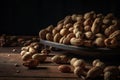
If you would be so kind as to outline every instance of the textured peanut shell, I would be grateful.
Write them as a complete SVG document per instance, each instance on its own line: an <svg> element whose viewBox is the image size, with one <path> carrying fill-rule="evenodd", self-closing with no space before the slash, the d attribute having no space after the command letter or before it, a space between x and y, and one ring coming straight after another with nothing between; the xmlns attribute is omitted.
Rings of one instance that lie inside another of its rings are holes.
<svg viewBox="0 0 120 80"><path fill-rule="evenodd" d="M92 18L90 19L96 18L96 15L94 11L91 11L84 14L84 19L85 19Z"/></svg>
<svg viewBox="0 0 120 80"><path fill-rule="evenodd" d="M25 61L26 61L32 58L32 56L30 52L26 52L22 57L22 60Z"/></svg>
<svg viewBox="0 0 120 80"><path fill-rule="evenodd" d="M70 61L70 63L73 67L74 62L79 59L75 58L72 58Z"/></svg>
<svg viewBox="0 0 120 80"><path fill-rule="evenodd" d="M73 30L74 35L75 34L79 31L81 31L77 28L76 28L74 29Z"/></svg>
<svg viewBox="0 0 120 80"><path fill-rule="evenodd" d="M51 60L53 62L59 64L61 63L61 59L60 55L56 55L52 57Z"/></svg>
<svg viewBox="0 0 120 80"><path fill-rule="evenodd" d="M111 35L110 33L109 38L117 38L115 39L120 40L120 30L118 30L114 31Z"/></svg>
<svg viewBox="0 0 120 80"><path fill-rule="evenodd" d="M91 29L92 32L94 33L98 33L100 31L101 19L102 18L96 18L93 23Z"/></svg>
<svg viewBox="0 0 120 80"><path fill-rule="evenodd" d="M117 27L120 23L117 19L113 19L112 21L112 25L116 26Z"/></svg>
<svg viewBox="0 0 120 80"><path fill-rule="evenodd" d="M39 65L39 61L35 59L31 59L29 60L28 60L24 62L23 63L24 66L30 68L34 68L38 66Z"/></svg>
<svg viewBox="0 0 120 80"><path fill-rule="evenodd" d="M73 14L71 17L73 21L76 21L77 14Z"/></svg>
<svg viewBox="0 0 120 80"><path fill-rule="evenodd" d="M75 34L76 38L78 38L83 39L84 35L81 31L79 31Z"/></svg>
<svg viewBox="0 0 120 80"><path fill-rule="evenodd" d="M84 25L84 30L85 32L90 31L91 31L91 26L87 25L85 27Z"/></svg>
<svg viewBox="0 0 120 80"><path fill-rule="evenodd" d="M54 28L53 25L49 25L46 29L47 31L51 33Z"/></svg>
<svg viewBox="0 0 120 80"><path fill-rule="evenodd" d="M70 23L66 24L63 28L64 28L68 29L73 26L72 23Z"/></svg>
<svg viewBox="0 0 120 80"><path fill-rule="evenodd" d="M69 30L69 32L73 32L73 29L75 28L71 27L67 30Z"/></svg>
<svg viewBox="0 0 120 80"><path fill-rule="evenodd" d="M81 23L83 23L84 20L83 15L77 15L76 20L77 21Z"/></svg>
<svg viewBox="0 0 120 80"><path fill-rule="evenodd" d="M82 31L83 29L83 24L78 22L76 22L75 24L74 22L73 28L76 29L76 28L80 30L78 31Z"/></svg>
<svg viewBox="0 0 120 80"><path fill-rule="evenodd" d="M38 54L34 54L33 56L32 54L32 59L35 59L39 61L40 62L44 62L46 60L47 56L48 55Z"/></svg>
<svg viewBox="0 0 120 80"><path fill-rule="evenodd" d="M31 48L30 46L29 51L31 54L34 54L38 51L32 47Z"/></svg>
<svg viewBox="0 0 120 80"><path fill-rule="evenodd" d="M54 36L53 40L54 42L58 42L58 44L60 40L62 36L61 37L60 33L58 33Z"/></svg>
<svg viewBox="0 0 120 80"><path fill-rule="evenodd" d="M70 42L72 45L79 46L83 44L83 40L82 39L78 39L73 37L74 38L71 38Z"/></svg>
<svg viewBox="0 0 120 80"><path fill-rule="evenodd" d="M111 25L111 20L109 19L104 18L103 21L104 24L107 25Z"/></svg>
<svg viewBox="0 0 120 80"><path fill-rule="evenodd" d="M90 12L88 12L84 14L84 19L92 18L91 17L91 16Z"/></svg>
<svg viewBox="0 0 120 80"><path fill-rule="evenodd" d="M104 72L108 72L107 71L118 73L119 71L118 67L116 66L108 66L104 68Z"/></svg>
<svg viewBox="0 0 120 80"><path fill-rule="evenodd" d="M75 67L79 67L84 68L86 64L84 60L83 59L80 59L76 60L73 64L74 69Z"/></svg>
<svg viewBox="0 0 120 80"><path fill-rule="evenodd" d="M109 19L113 19L114 18L114 14L113 13L109 13L103 18Z"/></svg>
<svg viewBox="0 0 120 80"><path fill-rule="evenodd" d="M87 76L85 77L90 78L94 78L100 76L101 72L102 74L102 69L99 67L95 67L91 68L87 73Z"/></svg>
<svg viewBox="0 0 120 80"><path fill-rule="evenodd" d="M63 23L66 24L73 22L72 21L72 20L71 16L66 16Z"/></svg>
<svg viewBox="0 0 120 80"><path fill-rule="evenodd" d="M83 26L87 26L87 25L91 26L93 23L93 21L89 18L85 20L83 24L85 25Z"/></svg>
<svg viewBox="0 0 120 80"><path fill-rule="evenodd" d="M84 33L86 38L89 39L93 39L94 38L94 34L90 31Z"/></svg>
<svg viewBox="0 0 120 80"><path fill-rule="evenodd" d="M63 39L63 44L70 44L70 39L72 38L69 37L67 37Z"/></svg>
<svg viewBox="0 0 120 80"><path fill-rule="evenodd" d="M115 48L118 44L117 40L115 39L117 38L108 38L104 40L104 42L106 46L107 47L111 48Z"/></svg>
<svg viewBox="0 0 120 80"><path fill-rule="evenodd" d="M63 23L59 24L54 28L59 31L63 28Z"/></svg>
<svg viewBox="0 0 120 80"><path fill-rule="evenodd" d="M110 36L108 35L112 34L116 29L117 31L116 26L113 25L109 26L109 27L105 29L104 33L106 34L104 35Z"/></svg>
<svg viewBox="0 0 120 80"><path fill-rule="evenodd" d="M75 34L74 33L70 33L66 36L70 38L76 37L75 36Z"/></svg>
<svg viewBox="0 0 120 80"><path fill-rule="evenodd" d="M100 37L98 38L96 38L95 43L96 45L100 47L104 47L105 46L104 42L104 38Z"/></svg>
<svg viewBox="0 0 120 80"><path fill-rule="evenodd" d="M61 38L59 42L60 43L62 44L64 39L66 36L65 36L61 37Z"/></svg>
<svg viewBox="0 0 120 80"><path fill-rule="evenodd" d="M41 39L45 40L46 38L46 34L49 32L45 29L44 29L40 31L39 34L40 39Z"/></svg>
<svg viewBox="0 0 120 80"><path fill-rule="evenodd" d="M59 31L57 29L53 29L52 32L53 36L55 36Z"/></svg>
<svg viewBox="0 0 120 80"><path fill-rule="evenodd" d="M73 72L75 72L73 73L79 77L84 76L86 76L86 73L83 68L79 67L76 67Z"/></svg>
<svg viewBox="0 0 120 80"><path fill-rule="evenodd" d="M46 39L50 41L53 41L53 37L51 33L47 33L46 35Z"/></svg>
<svg viewBox="0 0 120 80"><path fill-rule="evenodd" d="M71 70L70 66L66 65L60 65L59 67L58 65L58 70L64 73L70 73L71 71Z"/></svg>
<svg viewBox="0 0 120 80"><path fill-rule="evenodd" d="M94 37L101 38L105 39L105 35L101 34L102 33L98 33L94 35L96 36Z"/></svg>
<svg viewBox="0 0 120 80"><path fill-rule="evenodd" d="M60 35L64 36L68 34L69 33L68 29L64 28L60 30Z"/></svg>

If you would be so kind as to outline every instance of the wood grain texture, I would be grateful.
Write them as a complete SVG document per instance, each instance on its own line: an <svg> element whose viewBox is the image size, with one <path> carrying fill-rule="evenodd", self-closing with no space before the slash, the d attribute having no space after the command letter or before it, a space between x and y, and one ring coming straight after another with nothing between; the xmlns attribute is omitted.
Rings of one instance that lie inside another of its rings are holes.
<svg viewBox="0 0 120 80"><path fill-rule="evenodd" d="M58 71L57 67L58 69L59 64L52 63L51 60L50 60L53 55L58 54L64 54L68 55L69 54L63 51L59 52L54 52L50 53L49 57L48 55L46 62L45 60L45 63L43 63L39 64L37 68L35 69L29 69L25 67L22 65L23 61L21 60L20 49L22 48L18 47L7 47L3 48L0 48L0 80L82 80L82 79L77 77L77 76L72 73L62 73L59 71ZM71 55L72 57L74 56L78 56L76 57L82 58L86 60L87 60L87 62L91 61L89 57L86 57L89 59L87 59L84 57L83 57L76 55ZM108 63L109 65L109 63L113 65L114 64L116 64L112 61L108 61L105 63ZM115 61L118 66L119 64L119 62ZM11 50L16 49L16 51L14 52ZM103 58L102 62L104 60ZM15 65L18 64L18 66ZM99 80L98 78L97 80Z"/></svg>
<svg viewBox="0 0 120 80"><path fill-rule="evenodd" d="M46 61L45 62L45 63L38 64L40 65L35 69L29 69L23 66L22 63L23 63L21 59L21 55L19 54L20 52L20 48L16 48L17 50L17 52L12 52L12 49L14 48L0 48L0 80L49 80L47 79L52 80L75 80L77 79L77 75L76 77L73 73L62 73L57 70L58 64L53 63L50 61L50 57L48 57ZM15 64L16 64L20 65L16 67Z"/></svg>

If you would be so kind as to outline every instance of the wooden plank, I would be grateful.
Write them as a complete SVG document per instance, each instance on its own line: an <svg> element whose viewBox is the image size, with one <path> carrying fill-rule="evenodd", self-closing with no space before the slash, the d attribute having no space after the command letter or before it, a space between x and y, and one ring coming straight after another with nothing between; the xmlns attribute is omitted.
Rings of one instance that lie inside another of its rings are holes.
<svg viewBox="0 0 120 80"><path fill-rule="evenodd" d="M73 80L77 78L77 76L76 76L72 73L62 73L57 70L58 64L52 63L50 60L51 57L48 57L45 63L39 64L39 65L37 69L28 69L22 65L23 61L21 59L21 55L19 54L20 52L20 48L17 49L18 52L12 52L13 47L12 49L11 47L9 48L1 48L0 51L1 51L0 54L0 60L1 58L0 63L0 80L4 79L5 80L9 79L14 80L17 78L22 79L23 77L23 80L29 80L31 77L31 80L39 78L43 80L45 79L43 78L47 79L50 78L56 80L54 79L58 80L56 79L63 80L63 79L70 80L68 79ZM16 62L19 66L17 67L15 66Z"/></svg>
<svg viewBox="0 0 120 80"><path fill-rule="evenodd" d="M48 77L44 78L39 78L41 77L37 78L28 77L30 78L28 78L16 77L17 78L13 77L0 77L0 80L83 80L79 78L56 78L52 77L51 79L51 77L47 78Z"/></svg>
<svg viewBox="0 0 120 80"><path fill-rule="evenodd" d="M14 49L14 47L9 47L4 48L0 48L0 80L49 80L47 79L52 80L81 80L81 79L77 77L77 76L72 73L62 73L57 69L59 64L52 63L50 60L52 55L53 56L55 54L59 54L59 52L57 53L51 53L50 55L45 62L46 63L43 63L39 64L38 68L36 69L29 69L25 67L22 65L23 61L21 59L21 55L19 54L20 52L20 47L15 49L17 49L17 51L16 52L12 52L12 49ZM15 66L16 62L19 66L17 67ZM117 64L119 64L118 62Z"/></svg>
<svg viewBox="0 0 120 80"><path fill-rule="evenodd" d="M57 70L58 64L56 64L49 62L49 64L47 59L46 63L40 64L39 65L37 69L28 69L22 65L21 55L19 54L10 54L10 55L6 53L7 54L0 54L0 60L1 58L0 65L1 65L0 68L0 76L24 76L22 77L27 76L31 76L35 77L39 76L44 77L77 77L72 74L74 73L62 73ZM19 67L15 67L16 62L18 65L19 63ZM16 71L20 71L19 73Z"/></svg>

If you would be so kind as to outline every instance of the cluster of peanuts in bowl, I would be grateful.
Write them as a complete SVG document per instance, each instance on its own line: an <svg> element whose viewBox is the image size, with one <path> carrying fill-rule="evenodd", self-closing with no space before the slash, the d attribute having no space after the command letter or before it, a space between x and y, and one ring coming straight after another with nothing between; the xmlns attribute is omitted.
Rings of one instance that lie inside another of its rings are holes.
<svg viewBox="0 0 120 80"><path fill-rule="evenodd" d="M83 14L74 14L66 16L65 18L59 21L55 27L53 25L49 25L47 28L40 30L39 35L40 39L51 41L63 44L70 45L78 46L93 47L99 47L106 48L104 47L111 48L115 48L120 46L120 23L118 18L113 15L115 14L109 13L105 15L104 15L101 13L95 13L94 11L90 11Z"/></svg>

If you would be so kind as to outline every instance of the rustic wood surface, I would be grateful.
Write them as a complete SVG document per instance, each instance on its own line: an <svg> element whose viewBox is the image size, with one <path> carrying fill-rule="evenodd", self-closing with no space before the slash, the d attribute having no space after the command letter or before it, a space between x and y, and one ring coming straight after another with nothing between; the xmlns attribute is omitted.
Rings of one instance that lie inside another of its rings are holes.
<svg viewBox="0 0 120 80"><path fill-rule="evenodd" d="M20 52L20 48L18 47L19 48L9 47L9 48L7 47L5 48L0 48L0 80L74 80L78 79L80 80L79 78L72 73L62 73L57 70L58 64L57 64L50 62L50 57L48 57L45 63L39 64L38 68L36 69L29 69L23 66L22 63L23 63L21 59L21 55L19 54ZM11 50L16 49L16 51L14 52ZM17 67L14 65L18 64L19 66Z"/></svg>
<svg viewBox="0 0 120 80"><path fill-rule="evenodd" d="M58 71L57 66L58 68L58 64L52 63L50 60L51 56L55 55L55 53L51 53L50 55L45 62L46 63L43 63L39 64L38 68L34 69L29 69L23 66L22 63L23 63L21 59L20 51L21 47L0 47L0 80L83 80L79 78L72 73L60 73L62 72ZM115 64L110 61L107 61L108 65L109 63L113 64ZM115 61L117 65L119 65L119 61ZM16 49L15 53L14 51L13 53L13 49ZM87 56L88 60L88 62L90 58L88 57ZM18 64L18 66L15 65ZM72 55L75 56L77 55Z"/></svg>

